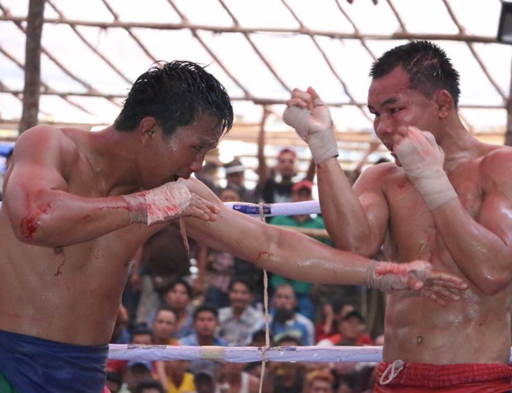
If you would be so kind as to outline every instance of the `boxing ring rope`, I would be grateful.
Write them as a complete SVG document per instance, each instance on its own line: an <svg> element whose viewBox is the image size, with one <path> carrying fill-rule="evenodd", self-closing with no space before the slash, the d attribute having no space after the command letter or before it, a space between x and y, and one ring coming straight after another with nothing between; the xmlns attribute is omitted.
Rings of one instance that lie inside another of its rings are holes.
<svg viewBox="0 0 512 393"><path fill-rule="evenodd" d="M303 202L283 203L263 204L263 213L265 217L282 216L296 215L317 214L321 213L319 201L305 201ZM260 218L260 206L257 204L238 202L229 202L224 204L225 206L234 210L256 218Z"/></svg>
<svg viewBox="0 0 512 393"><path fill-rule="evenodd" d="M205 346L173 346L153 345L149 346L129 344L109 344L109 359L124 360L143 360L147 361L164 360L215 360L236 363L261 362L263 358L263 347L227 347ZM269 347L266 352L266 360L277 362L363 362L382 362L382 347L376 346L355 347L351 346L321 347L317 346L306 346L302 347Z"/></svg>

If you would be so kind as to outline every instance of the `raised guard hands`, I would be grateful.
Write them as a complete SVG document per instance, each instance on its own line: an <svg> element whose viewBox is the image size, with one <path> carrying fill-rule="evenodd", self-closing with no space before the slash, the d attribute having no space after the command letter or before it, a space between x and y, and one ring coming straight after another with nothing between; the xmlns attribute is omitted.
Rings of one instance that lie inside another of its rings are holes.
<svg viewBox="0 0 512 393"><path fill-rule="evenodd" d="M287 107L283 114L283 121L295 129L297 133L308 145L312 153L314 161L318 164L329 158L338 156L338 151L336 142L333 131L333 124L329 110L313 88L309 87L306 92L296 88L292 92L292 98L287 101Z"/></svg>
<svg viewBox="0 0 512 393"><path fill-rule="evenodd" d="M374 287L386 293L391 293L416 291L423 296L431 299L442 305L446 305L448 301L456 301L460 300L459 292L468 288L467 283L462 279L453 275L432 270L432 266L429 262L417 260L407 263L377 262L375 261L369 265L367 270L368 276L367 282L369 287Z"/></svg>
<svg viewBox="0 0 512 393"><path fill-rule="evenodd" d="M408 178L422 196L428 207L431 211L448 202L457 198L457 194L450 182L443 168L445 155L441 147L437 145L435 138L430 132L422 131L415 127L410 126L408 127L403 126L398 129L393 138L393 149Z"/></svg>
<svg viewBox="0 0 512 393"><path fill-rule="evenodd" d="M191 194L186 185L178 182L169 182L157 188L128 195L122 196L127 203L130 214L130 219L131 223L144 223L150 225L170 221L180 217L195 217L207 221L214 221L219 213L219 209L213 204L203 199L195 194Z"/></svg>

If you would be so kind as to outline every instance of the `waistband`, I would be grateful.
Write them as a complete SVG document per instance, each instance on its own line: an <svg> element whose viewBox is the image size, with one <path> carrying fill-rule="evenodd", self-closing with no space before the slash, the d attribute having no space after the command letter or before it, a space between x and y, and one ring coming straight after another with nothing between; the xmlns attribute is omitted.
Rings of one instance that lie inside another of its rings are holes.
<svg viewBox="0 0 512 393"><path fill-rule="evenodd" d="M413 386L421 387L440 388L469 383L475 383L499 380L510 381L512 390L512 366L501 364L474 363L442 365L436 365L413 363L405 363L398 361L391 363L383 362L378 365L376 378L377 384Z"/></svg>

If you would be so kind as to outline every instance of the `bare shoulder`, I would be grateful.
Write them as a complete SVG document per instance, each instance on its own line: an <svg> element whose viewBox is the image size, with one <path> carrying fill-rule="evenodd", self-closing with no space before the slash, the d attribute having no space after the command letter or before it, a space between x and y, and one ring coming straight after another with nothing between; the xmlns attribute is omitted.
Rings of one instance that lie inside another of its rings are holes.
<svg viewBox="0 0 512 393"><path fill-rule="evenodd" d="M353 188L361 188L368 189L369 187L374 189L378 188L382 188L398 176L403 177L404 175L403 169L399 167L394 163L390 162L371 166L364 170L364 171L359 177Z"/></svg>
<svg viewBox="0 0 512 393"><path fill-rule="evenodd" d="M509 184L512 184L512 148L508 146L493 146L487 148L487 150L482 157L480 168L481 168L482 175L487 176L497 181L505 181Z"/></svg>
<svg viewBox="0 0 512 393"><path fill-rule="evenodd" d="M41 125L43 126L36 126L22 133L16 143L14 154L15 161L21 156L27 155L30 158L35 158L32 153L39 151L45 151L46 154L38 156L48 158L55 155L59 156L60 154L76 152L76 146L70 138L60 129L55 127Z"/></svg>

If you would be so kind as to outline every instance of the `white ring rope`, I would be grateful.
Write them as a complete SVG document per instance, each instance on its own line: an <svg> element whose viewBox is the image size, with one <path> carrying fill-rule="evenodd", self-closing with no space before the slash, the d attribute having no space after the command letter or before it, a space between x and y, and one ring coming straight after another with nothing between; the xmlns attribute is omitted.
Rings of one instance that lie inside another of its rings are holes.
<svg viewBox="0 0 512 393"><path fill-rule="evenodd" d="M215 360L236 363L262 362L264 347L236 347L182 346L163 346L159 345L145 346L130 344L109 344L109 359L130 360L145 360L149 361L162 360L198 360L202 359ZM301 347L270 347L265 352L266 360L277 362L312 362L382 362L382 346L366 346L362 347L344 346L329 347L309 346Z"/></svg>
<svg viewBox="0 0 512 393"><path fill-rule="evenodd" d="M281 203L267 204L263 204L263 213L265 217L297 215L312 214L321 214L319 201L305 201L303 202ZM241 202L229 202L224 204L225 206L239 212L255 217L260 217L260 207L258 204L254 204Z"/></svg>
<svg viewBox="0 0 512 393"><path fill-rule="evenodd" d="M308 214L321 214L319 201L305 201L303 202L285 203L263 204L263 213L265 217L282 216ZM245 214L260 218L260 208L258 204L245 203L241 202L229 202L223 204L227 207ZM2 206L2 202L0 200L0 210Z"/></svg>

